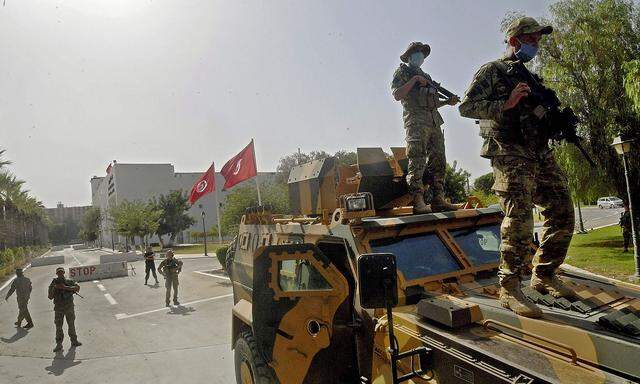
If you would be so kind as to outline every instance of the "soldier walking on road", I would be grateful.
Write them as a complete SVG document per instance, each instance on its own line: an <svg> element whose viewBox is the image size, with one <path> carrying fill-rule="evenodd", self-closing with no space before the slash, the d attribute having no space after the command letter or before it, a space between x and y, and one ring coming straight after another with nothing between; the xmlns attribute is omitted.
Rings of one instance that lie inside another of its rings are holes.
<svg viewBox="0 0 640 384"><path fill-rule="evenodd" d="M619 224L622 229L622 231L624 242L624 248L623 252L628 252L632 237L632 233L631 218L630 212L628 204L624 204L624 211L621 215L620 219Z"/></svg>
<svg viewBox="0 0 640 384"><path fill-rule="evenodd" d="M156 270L154 258L154 253L151 246L147 246L144 254L145 264L145 285L147 285L148 280L150 272L152 272L154 278L157 285L159 282L156 274Z"/></svg>
<svg viewBox="0 0 640 384"><path fill-rule="evenodd" d="M540 206L546 219L539 248L534 257L531 287L542 293L548 293L556 297L570 297L575 294L556 276L556 270L564 262L574 229L574 212L565 177L556 162L549 144L549 138L539 126L546 110L536 103L536 98L528 98L532 86L543 88L542 79L531 73L523 64L536 56L540 39L553 31L552 26L542 26L533 18L523 17L511 22L506 34L508 49L506 56L482 66L475 76L459 108L462 116L480 120L480 131L484 141L481 156L491 159L495 180L493 189L499 195L505 216L501 228L500 300L502 305L520 315L530 317L541 317L542 311L521 292L521 274L528 255L534 226L532 210L533 204Z"/></svg>
<svg viewBox="0 0 640 384"><path fill-rule="evenodd" d="M407 144L406 149L408 160L408 172L406 178L409 190L413 198L414 213L425 213L456 210L456 206L447 202L444 197L444 180L446 165L444 138L441 126L444 122L437 109L444 105L454 105L460 101L455 96L447 100L440 100L435 84L431 79L420 67L431 50L429 45L418 42L412 42L407 49L400 57L402 63L399 68L395 71L391 87L395 100L401 101L403 108L403 117ZM431 207L427 206L424 200L424 191L423 178L426 174L432 193Z"/></svg>
<svg viewBox="0 0 640 384"><path fill-rule="evenodd" d="M173 301L174 305L179 305L178 298L178 286L179 284L178 275L181 271L183 263L182 261L175 259L174 254L172 250L167 250L165 259L160 264L158 268L159 273L163 275L165 279L166 294L166 298L165 302L167 307L170 307L171 289L173 286Z"/></svg>
<svg viewBox="0 0 640 384"><path fill-rule="evenodd" d="M56 270L57 278L53 279L48 290L48 298L54 302L54 321L56 328L56 335L55 337L56 345L52 352L57 352L62 350L62 342L64 338L63 327L64 320L66 319L68 328L68 335L71 340L71 346L75 347L82 345L78 340L75 327L74 294L80 291L80 287L76 282L65 278L65 269L59 266Z"/></svg>
<svg viewBox="0 0 640 384"><path fill-rule="evenodd" d="M16 277L11 284L10 288L5 298L6 302L15 290L16 294L18 307L18 316L15 325L20 328L23 319L27 321L27 322L24 328L28 329L34 326L31 316L28 309L28 303L32 289L32 284L29 278L24 276L22 268L16 268L15 271Z"/></svg>

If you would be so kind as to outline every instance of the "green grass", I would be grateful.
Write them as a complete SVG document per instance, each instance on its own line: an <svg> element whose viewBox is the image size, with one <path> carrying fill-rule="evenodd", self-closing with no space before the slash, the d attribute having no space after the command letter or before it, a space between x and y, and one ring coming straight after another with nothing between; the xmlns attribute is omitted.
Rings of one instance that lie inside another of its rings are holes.
<svg viewBox="0 0 640 384"><path fill-rule="evenodd" d="M204 254L204 244L194 244L196 245L182 246L178 246L174 245L172 248L175 254ZM215 251L220 247L228 245L227 243L211 243L207 242L207 252L209 256L214 256ZM154 247L154 251L160 252L160 247Z"/></svg>
<svg viewBox="0 0 640 384"><path fill-rule="evenodd" d="M635 273L635 263L632 250L623 254L623 241L621 228L618 226L611 226L591 231L586 234L575 234L571 243L566 260L566 263L589 271L598 274L625 281Z"/></svg>

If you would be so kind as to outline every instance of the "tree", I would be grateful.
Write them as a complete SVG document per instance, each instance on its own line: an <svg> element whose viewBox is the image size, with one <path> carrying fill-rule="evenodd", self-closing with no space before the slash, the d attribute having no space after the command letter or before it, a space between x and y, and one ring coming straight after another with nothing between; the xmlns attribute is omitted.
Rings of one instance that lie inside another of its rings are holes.
<svg viewBox="0 0 640 384"><path fill-rule="evenodd" d="M636 114L640 115L640 60L635 60L625 63L624 68L626 72L625 80L624 81L624 85L627 97L631 100L633 104L633 108Z"/></svg>
<svg viewBox="0 0 640 384"><path fill-rule="evenodd" d="M168 246L173 244L177 235L190 227L195 223L195 220L186 213L190 208L187 197L181 190L175 190L166 195L161 195L157 198L150 199L150 203L161 212L159 223L156 232L160 240L161 245L164 247L165 245L162 238L163 235L169 235L170 239Z"/></svg>
<svg viewBox="0 0 640 384"><path fill-rule="evenodd" d="M236 234L238 231L238 227L241 217L245 212L246 208L258 205L257 192L255 188L251 187L244 187L235 189L225 197L224 210L221 219L222 234ZM262 183L260 188L263 205L271 205L274 213L286 214L290 212L287 186L280 183Z"/></svg>
<svg viewBox="0 0 640 384"><path fill-rule="evenodd" d="M612 138L620 134L636 138L640 121L640 116L635 109L633 90L639 78L623 81L636 71L635 64L627 64L640 57L640 8L631 0L561 0L550 6L551 23L554 27L554 33L541 41L541 51L537 65L547 84L557 91L560 100L574 109L580 121L579 131L588 141L588 145L606 182L613 186L621 198L626 199L626 187L620 158L611 146ZM629 169L633 201L636 206L640 205L640 144L636 142L629 160Z"/></svg>
<svg viewBox="0 0 640 384"><path fill-rule="evenodd" d="M85 213L82 219L81 224L81 230L80 235L83 240L87 242L93 242L97 240L99 235L100 230L100 226L102 219L102 215L99 207L90 207Z"/></svg>
<svg viewBox="0 0 640 384"><path fill-rule="evenodd" d="M468 171L461 169L457 169L457 161L454 161L452 165L447 163L445 171L444 190L445 196L451 199L451 203L458 203L465 202L467 195L466 190L467 182L470 176Z"/></svg>
<svg viewBox="0 0 640 384"><path fill-rule="evenodd" d="M135 236L139 237L144 245L146 236L151 235L158 230L160 218L162 213L151 204L145 203L138 201L130 202L125 200L119 204L110 208L109 214L113 223L115 231L129 239L135 244Z"/></svg>
<svg viewBox="0 0 640 384"><path fill-rule="evenodd" d="M492 188L494 181L494 177L493 172L490 172L477 178L474 182L473 186L475 191L480 191L486 194L490 194L493 193Z"/></svg>

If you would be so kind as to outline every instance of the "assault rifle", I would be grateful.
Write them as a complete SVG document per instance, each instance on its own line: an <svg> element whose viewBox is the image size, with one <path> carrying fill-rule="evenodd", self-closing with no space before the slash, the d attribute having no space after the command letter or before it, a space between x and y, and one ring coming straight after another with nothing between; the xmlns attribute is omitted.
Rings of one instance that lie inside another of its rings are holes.
<svg viewBox="0 0 640 384"><path fill-rule="evenodd" d="M438 83L432 80L427 80L430 86L434 87L437 90L439 98L442 99L448 100L453 98L457 98L459 100L461 99L456 95L440 85L440 83Z"/></svg>
<svg viewBox="0 0 640 384"><path fill-rule="evenodd" d="M561 109L561 103L554 91L542 85L541 81L536 76L532 75L520 61L516 61L510 69L518 72L519 76L527 79L526 83L528 84L531 91L527 97L528 102L536 106L532 112L540 120L539 127L548 138L554 141L565 141L572 144L577 148L592 167L596 166L588 153L582 145L582 138L577 135L577 125L579 121L573 110L569 107L565 107Z"/></svg>

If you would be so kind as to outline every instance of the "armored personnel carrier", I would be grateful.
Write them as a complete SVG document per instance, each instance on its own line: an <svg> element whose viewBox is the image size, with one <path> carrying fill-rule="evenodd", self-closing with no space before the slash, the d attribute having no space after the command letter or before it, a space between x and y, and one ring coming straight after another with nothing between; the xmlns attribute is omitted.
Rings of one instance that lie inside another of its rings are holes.
<svg viewBox="0 0 640 384"><path fill-rule="evenodd" d="M627 383L640 381L640 291L637 286L565 268L560 275L578 293L574 302L523 289L544 311L543 319L523 318L499 306L497 273L502 211L468 203L456 212L413 215L403 178L407 164L402 147L392 149L393 155L386 155L381 148L358 149L358 165L337 166L332 158L310 162L293 169L288 180L293 216L274 215L266 206L248 209L240 224L238 236L230 248L227 259L234 295L232 342L238 383L326 383L457 383L468 384L493 383Z"/></svg>

